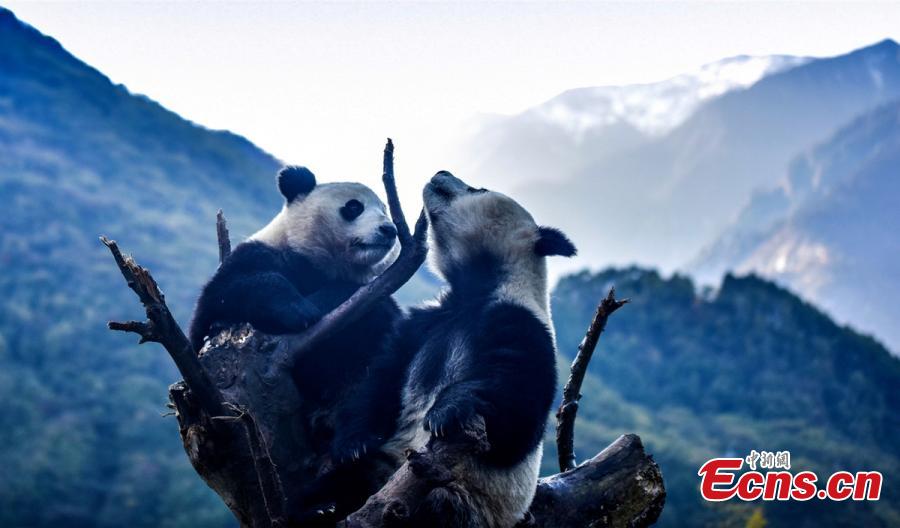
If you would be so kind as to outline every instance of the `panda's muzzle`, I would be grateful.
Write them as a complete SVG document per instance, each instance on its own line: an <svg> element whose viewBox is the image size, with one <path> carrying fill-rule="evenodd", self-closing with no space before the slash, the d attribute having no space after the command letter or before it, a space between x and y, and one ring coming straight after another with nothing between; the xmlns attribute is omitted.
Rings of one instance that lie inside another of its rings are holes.
<svg viewBox="0 0 900 528"><path fill-rule="evenodd" d="M351 245L358 248L365 249L384 249L388 250L393 247L397 236L397 229L393 223L387 222L382 224L378 227L376 232L368 241L361 238L354 239Z"/></svg>
<svg viewBox="0 0 900 528"><path fill-rule="evenodd" d="M425 187L424 194L425 205L432 211L437 207L448 204L458 197L467 194L476 194L486 192L486 189L477 189L470 186L447 171L442 170L436 173Z"/></svg>
<svg viewBox="0 0 900 528"><path fill-rule="evenodd" d="M426 188L426 201L428 194L432 194L436 198L449 202L454 198L463 193L468 186L460 180L447 171L438 171L432 178Z"/></svg>

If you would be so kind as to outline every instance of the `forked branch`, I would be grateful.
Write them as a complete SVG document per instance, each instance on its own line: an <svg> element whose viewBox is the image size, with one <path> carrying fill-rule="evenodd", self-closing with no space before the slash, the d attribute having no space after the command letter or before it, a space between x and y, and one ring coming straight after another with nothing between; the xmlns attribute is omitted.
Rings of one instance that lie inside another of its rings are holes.
<svg viewBox="0 0 900 528"><path fill-rule="evenodd" d="M141 336L140 342L157 342L164 346L175 363L184 380L196 397L201 407L212 417L226 414L223 397L199 362L191 344L175 320L166 304L164 296L151 274L131 257L123 256L115 241L101 235L101 242L109 249L129 287L136 293L146 311L147 320L143 322L133 321L123 323L117 322L109 322L108 327L113 330L135 333Z"/></svg>

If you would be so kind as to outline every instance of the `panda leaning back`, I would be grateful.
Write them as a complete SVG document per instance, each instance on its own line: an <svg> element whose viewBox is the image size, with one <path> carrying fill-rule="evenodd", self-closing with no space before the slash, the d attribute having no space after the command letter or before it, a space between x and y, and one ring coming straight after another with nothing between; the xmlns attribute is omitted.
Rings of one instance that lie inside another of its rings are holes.
<svg viewBox="0 0 900 528"><path fill-rule="evenodd" d="M336 460L356 459L360 453L382 453L402 462L406 450L423 450L432 439L454 433L482 417L490 449L460 461L451 483L435 488L411 515L412 526L510 528L523 518L534 496L542 452L541 441L556 387L555 342L550 319L545 256L574 256L574 245L557 229L538 226L525 209L506 195L469 186L445 170L434 176L423 192L430 229L429 253L433 267L450 285L437 304L416 309L400 325L392 353L381 356L369 370L358 396L338 420L333 456Z"/></svg>

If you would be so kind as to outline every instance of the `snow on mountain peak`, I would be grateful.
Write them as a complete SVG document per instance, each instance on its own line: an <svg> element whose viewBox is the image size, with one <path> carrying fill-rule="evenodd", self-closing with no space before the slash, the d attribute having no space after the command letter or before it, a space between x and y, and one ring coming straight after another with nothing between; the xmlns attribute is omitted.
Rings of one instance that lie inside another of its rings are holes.
<svg viewBox="0 0 900 528"><path fill-rule="evenodd" d="M651 136L662 135L684 122L702 102L730 91L749 87L764 77L806 63L808 58L780 55L768 56L736 56L705 65L695 72L686 73L657 83L583 88L568 91L527 112L559 126L580 138L591 128L622 123L626 123Z"/></svg>

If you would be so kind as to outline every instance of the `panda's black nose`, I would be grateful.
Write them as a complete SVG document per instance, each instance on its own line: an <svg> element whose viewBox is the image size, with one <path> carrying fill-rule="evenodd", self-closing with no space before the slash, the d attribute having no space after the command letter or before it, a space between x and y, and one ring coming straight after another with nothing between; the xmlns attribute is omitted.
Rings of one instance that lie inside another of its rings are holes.
<svg viewBox="0 0 900 528"><path fill-rule="evenodd" d="M397 235L397 229L393 223L386 223L381 225L378 229L381 235L389 240L393 240Z"/></svg>

